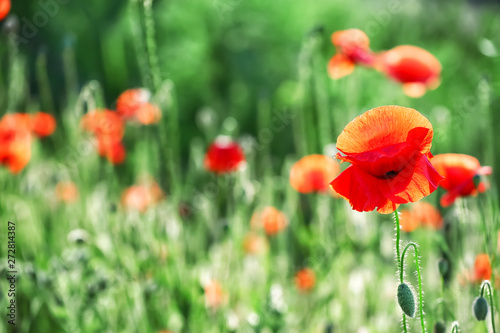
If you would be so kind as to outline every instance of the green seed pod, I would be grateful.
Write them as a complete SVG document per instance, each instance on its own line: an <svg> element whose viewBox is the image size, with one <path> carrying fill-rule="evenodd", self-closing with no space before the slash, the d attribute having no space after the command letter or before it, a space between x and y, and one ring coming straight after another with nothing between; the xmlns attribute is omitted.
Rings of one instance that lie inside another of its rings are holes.
<svg viewBox="0 0 500 333"><path fill-rule="evenodd" d="M444 324L441 322L437 322L434 326L434 333L444 333L446 332L446 328Z"/></svg>
<svg viewBox="0 0 500 333"><path fill-rule="evenodd" d="M476 298L473 303L473 313L475 317L478 321L484 321L488 313L488 305L487 300L483 297L476 297Z"/></svg>
<svg viewBox="0 0 500 333"><path fill-rule="evenodd" d="M402 283L398 286L397 295L398 302L402 310L406 315L410 317L414 317L415 313L415 298L413 292L410 288L406 283Z"/></svg>
<svg viewBox="0 0 500 333"><path fill-rule="evenodd" d="M447 261L445 258L440 258L438 262L438 266L439 272L441 276L444 276L448 273L449 267L448 259Z"/></svg>

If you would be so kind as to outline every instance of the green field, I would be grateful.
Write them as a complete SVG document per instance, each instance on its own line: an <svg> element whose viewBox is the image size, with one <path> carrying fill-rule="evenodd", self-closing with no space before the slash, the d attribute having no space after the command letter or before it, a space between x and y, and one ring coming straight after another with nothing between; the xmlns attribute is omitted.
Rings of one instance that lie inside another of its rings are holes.
<svg viewBox="0 0 500 333"><path fill-rule="evenodd" d="M482 166L493 167L487 192L460 198L448 207L441 207L440 198L447 192L441 187L422 200L435 206L443 218L443 227L401 231L401 249L410 241L418 243L426 330L434 333L437 321L444 324L448 333L456 320L463 332L493 332L492 319L500 331L499 299L500 209L500 142L496 127L500 122L500 4L495 2L438 1L242 0L14 0L8 17L0 21L0 114L44 111L54 116L58 126L52 135L31 141L31 158L22 171L14 175L5 165L1 127L0 134L0 332L170 332L174 333L245 332L321 332L330 333L401 332L403 315L396 297L399 283L396 263L394 214L353 211L346 200L324 193L299 193L289 184L292 165L306 155L321 154L335 157L337 139L348 123L367 110L393 104L418 110L434 127L431 154L457 153L475 156ZM441 84L418 99L405 96L400 84L375 70L358 65L352 74L335 81L328 76L327 63L336 52L330 38L334 31L359 28L369 36L371 49L378 52L400 45L416 45L432 53L442 63ZM118 96L128 89L143 87L153 92L151 102L162 110L159 122L148 126L127 122L121 142L127 153L123 163L115 165L99 155L97 137L82 129L82 117L96 109L116 109ZM214 174L205 168L206 149L221 135L230 137L243 148L246 163L234 173ZM485 291L490 309L486 321L475 320L471 305L480 292L480 281L471 281L477 255L487 254L491 262L492 297ZM157 182L161 192L146 209L127 209L123 191L146 180ZM260 211L271 205L280 211L287 225L273 236L257 225ZM298 290L295 274L306 267L315 273L315 284L309 291ZM80 193L71 204L62 201L55 186L71 180ZM405 280L419 293L413 249L406 256ZM9 244L15 244L15 297L10 297L9 264ZM419 305L414 318L406 318L409 333L422 331ZM15 326L8 323L11 300L16 300ZM255 253L248 253L249 234L257 238ZM438 264L445 257L448 269L441 275ZM15 237L11 237L8 220L15 223ZM398 210L408 210L413 204L403 204Z"/></svg>

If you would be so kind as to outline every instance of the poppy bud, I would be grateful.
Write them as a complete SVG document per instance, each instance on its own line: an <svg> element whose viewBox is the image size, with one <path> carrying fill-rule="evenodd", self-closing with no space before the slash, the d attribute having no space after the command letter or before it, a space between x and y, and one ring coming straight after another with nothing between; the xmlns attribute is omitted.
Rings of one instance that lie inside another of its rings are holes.
<svg viewBox="0 0 500 333"><path fill-rule="evenodd" d="M473 180L472 178L475 188L478 188L481 182L481 176L477 174L473 176Z"/></svg>
<svg viewBox="0 0 500 333"><path fill-rule="evenodd" d="M444 333L446 332L446 328L444 324L441 322L437 322L434 326L434 333Z"/></svg>
<svg viewBox="0 0 500 333"><path fill-rule="evenodd" d="M398 302L402 310L406 315L410 317L414 317L415 313L415 298L413 292L410 288L406 283L402 283L398 285L397 296Z"/></svg>
<svg viewBox="0 0 500 333"><path fill-rule="evenodd" d="M474 300L473 305L473 313L475 318L479 321L484 321L488 313L488 304L485 298L483 297L478 297Z"/></svg>
<svg viewBox="0 0 500 333"><path fill-rule="evenodd" d="M444 258L440 258L438 262L438 267L440 275L444 277L447 274L449 269L449 265L448 260Z"/></svg>

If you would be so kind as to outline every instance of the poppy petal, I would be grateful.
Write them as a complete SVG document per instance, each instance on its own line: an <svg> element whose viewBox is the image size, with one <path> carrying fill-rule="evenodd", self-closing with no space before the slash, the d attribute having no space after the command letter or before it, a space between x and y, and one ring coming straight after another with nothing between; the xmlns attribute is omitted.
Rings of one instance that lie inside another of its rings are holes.
<svg viewBox="0 0 500 333"><path fill-rule="evenodd" d="M333 79L339 79L345 76L349 75L353 72L355 68L355 64L348 58L342 54L337 54L330 59L328 66L328 70L329 76Z"/></svg>
<svg viewBox="0 0 500 333"><path fill-rule="evenodd" d="M430 151L433 132L431 123L422 115L414 109L397 106L383 106L368 111L351 121L337 139L337 149L346 154L352 154L370 151L398 144L405 142L409 142L413 145L418 146L418 150L423 154Z"/></svg>
<svg viewBox="0 0 500 333"><path fill-rule="evenodd" d="M432 165L425 155L422 155L410 163L392 179L381 182L380 191L390 200L396 203L404 203L417 201L433 192L437 188L439 183L443 178L433 167Z"/></svg>
<svg viewBox="0 0 500 333"><path fill-rule="evenodd" d="M427 89L426 85L422 83L417 82L415 83L407 83L403 84L403 92L408 96L414 98L419 98L423 96L426 93Z"/></svg>
<svg viewBox="0 0 500 333"><path fill-rule="evenodd" d="M388 203L388 199L379 191L379 179L367 173L360 168L352 164L330 183L331 187L339 194L343 197L348 200L354 210L359 211L372 211L378 207L385 212L389 210L393 203Z"/></svg>

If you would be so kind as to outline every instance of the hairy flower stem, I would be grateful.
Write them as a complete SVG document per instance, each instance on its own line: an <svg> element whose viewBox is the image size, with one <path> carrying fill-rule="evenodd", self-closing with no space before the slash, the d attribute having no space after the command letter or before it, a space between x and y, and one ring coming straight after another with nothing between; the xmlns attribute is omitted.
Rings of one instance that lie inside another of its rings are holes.
<svg viewBox="0 0 500 333"><path fill-rule="evenodd" d="M493 304L494 306L493 299L492 289L491 286L490 281L486 280L484 281L483 281L480 288L481 292L481 297L483 297L485 288L486 287L488 288L490 301L491 315L491 321L493 333L496 333L494 318L494 313Z"/></svg>
<svg viewBox="0 0 500 333"><path fill-rule="evenodd" d="M424 333L426 332L425 323L425 315L423 309L423 294L421 278L421 270L418 258L418 247L416 243L410 241L405 247L402 253L400 264L400 282L403 283L404 263L405 256L407 250L412 246L414 250L415 266L416 264L417 273L419 288L418 296L419 300L419 309L420 317L422 332Z"/></svg>
<svg viewBox="0 0 500 333"><path fill-rule="evenodd" d="M396 249L397 269L402 272L402 269L400 269L400 227L399 214L397 210L397 208L394 212L395 217L396 231ZM402 318L403 318L402 322L403 326L403 333L407 333L406 318L406 316L403 312ZM401 282L403 282L401 277Z"/></svg>
<svg viewBox="0 0 500 333"><path fill-rule="evenodd" d="M458 322L456 321L452 323L451 329L451 333L459 333L460 331L460 326Z"/></svg>

